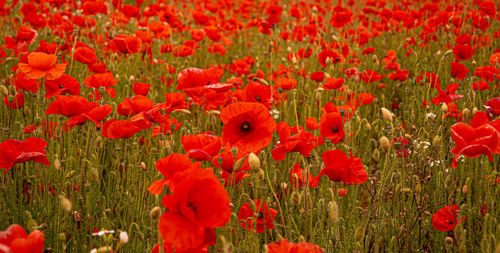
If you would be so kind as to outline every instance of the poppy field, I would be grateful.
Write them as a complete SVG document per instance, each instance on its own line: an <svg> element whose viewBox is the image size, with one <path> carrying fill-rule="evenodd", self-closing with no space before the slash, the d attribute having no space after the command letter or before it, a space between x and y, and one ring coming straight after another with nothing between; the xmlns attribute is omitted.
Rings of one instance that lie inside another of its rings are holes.
<svg viewBox="0 0 500 253"><path fill-rule="evenodd" d="M395 1L391 0L299 0L295 1L211 0L168 1L164 0L38 0L34 1L0 0L0 253L35 252L270 252L500 252L500 3L490 0Z"/></svg>

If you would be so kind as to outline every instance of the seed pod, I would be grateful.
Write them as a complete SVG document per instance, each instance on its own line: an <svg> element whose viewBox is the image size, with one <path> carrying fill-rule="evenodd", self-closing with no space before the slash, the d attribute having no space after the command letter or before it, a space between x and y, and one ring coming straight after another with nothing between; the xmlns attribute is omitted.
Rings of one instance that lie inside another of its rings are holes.
<svg viewBox="0 0 500 253"><path fill-rule="evenodd" d="M162 212L160 207L158 206L156 206L152 208L149 215L151 219L156 221L157 220L161 217Z"/></svg>

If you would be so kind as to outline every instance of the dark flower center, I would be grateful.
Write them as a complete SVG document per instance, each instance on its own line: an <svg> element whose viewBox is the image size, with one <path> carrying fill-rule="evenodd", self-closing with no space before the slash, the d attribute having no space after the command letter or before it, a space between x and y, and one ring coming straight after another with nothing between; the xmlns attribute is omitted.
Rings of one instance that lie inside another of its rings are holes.
<svg viewBox="0 0 500 253"><path fill-rule="evenodd" d="M334 126L336 127L333 127L332 131L335 133L339 132L338 131L338 127Z"/></svg>
<svg viewBox="0 0 500 253"><path fill-rule="evenodd" d="M258 101L259 101L262 99L258 96L254 98Z"/></svg>
<svg viewBox="0 0 500 253"><path fill-rule="evenodd" d="M240 127L242 131L250 131L250 124L249 122L245 120L245 122L244 120Z"/></svg>
<svg viewBox="0 0 500 253"><path fill-rule="evenodd" d="M189 208L194 212L198 211L197 210L196 206L195 205L191 203L187 203L188 208Z"/></svg>

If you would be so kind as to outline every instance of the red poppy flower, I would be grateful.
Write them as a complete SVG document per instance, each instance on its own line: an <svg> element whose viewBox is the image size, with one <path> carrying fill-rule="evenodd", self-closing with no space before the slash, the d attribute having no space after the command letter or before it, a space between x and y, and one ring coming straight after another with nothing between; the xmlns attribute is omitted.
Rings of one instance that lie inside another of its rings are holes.
<svg viewBox="0 0 500 253"><path fill-rule="evenodd" d="M85 117L96 124L96 127L101 127L101 123L100 122L104 120L106 117L110 115L113 109L114 108L110 105L106 104L102 106L97 106L86 112L82 114Z"/></svg>
<svg viewBox="0 0 500 253"><path fill-rule="evenodd" d="M134 82L133 87L133 91L135 95L138 95L147 96L148 93L150 89L151 85L151 84L144 83Z"/></svg>
<svg viewBox="0 0 500 253"><path fill-rule="evenodd" d="M361 101L363 105L367 105L373 102L373 101L375 97L375 96L370 93L359 93L358 96L359 100Z"/></svg>
<svg viewBox="0 0 500 253"><path fill-rule="evenodd" d="M181 173L187 170L193 166L192 162L187 155L183 154L174 153L166 157L160 159L156 162L155 167L165 178L154 182L149 186L148 191L152 194L157 195L162 193L164 186L168 186L172 190L174 182L172 180L175 176L176 173Z"/></svg>
<svg viewBox="0 0 500 253"><path fill-rule="evenodd" d="M278 213L278 211L268 206L267 202L260 200L262 199L257 199L253 201L256 207L256 210L253 210L248 202L247 202L240 207L238 214L238 220L240 221L240 225L246 230L253 232L259 233L263 233L265 230L274 229L274 221L275 217Z"/></svg>
<svg viewBox="0 0 500 253"><path fill-rule="evenodd" d="M459 223L458 218L459 206L456 204L450 206L446 206L440 209L433 214L432 219L432 224L435 229L441 231L450 231L455 229L456 225L465 221L465 217L462 217L462 218Z"/></svg>
<svg viewBox="0 0 500 253"><path fill-rule="evenodd" d="M361 159L353 156L347 157L340 149L336 149L323 152L322 156L325 166L316 178L317 180L324 175L328 176L331 181L341 182L348 183L355 183L353 184L364 183L367 179L367 174L361 162Z"/></svg>
<svg viewBox="0 0 500 253"><path fill-rule="evenodd" d="M94 107L99 104L93 102L89 102L86 98L78 96L72 96L56 95L56 100L52 101L45 112L46 115L55 114L64 115L62 116L71 117L80 115Z"/></svg>
<svg viewBox="0 0 500 253"><path fill-rule="evenodd" d="M107 7L104 1L85 1L80 7L81 10L83 10L83 14L86 15L94 15L99 13L106 14L107 14Z"/></svg>
<svg viewBox="0 0 500 253"><path fill-rule="evenodd" d="M33 231L28 235L24 229L20 226L16 224L12 224L4 231L0 231L0 251L8 253L9 252L32 252L36 253L43 252L44 244L45 240L43 232L36 230Z"/></svg>
<svg viewBox="0 0 500 253"><path fill-rule="evenodd" d="M243 153L248 153L252 152L256 153L270 144L272 140L272 135L276 128L276 123L267 109L261 103L256 103L238 102L225 107L221 112L221 120L225 125L222 132L222 140L226 146L233 146Z"/></svg>
<svg viewBox="0 0 500 253"><path fill-rule="evenodd" d="M323 71L314 71L316 72L312 72L310 77L311 79L312 80L318 82L322 82L324 80L325 74Z"/></svg>
<svg viewBox="0 0 500 253"><path fill-rule="evenodd" d="M305 121L307 129L311 130L312 131L318 129L320 125L317 120L318 119L314 117L310 117L306 119L305 120Z"/></svg>
<svg viewBox="0 0 500 253"><path fill-rule="evenodd" d="M175 92L171 93L165 93L165 102L162 106L162 107L165 111L165 113L170 114L173 110L178 109L183 109L187 108L186 97L186 95L181 93Z"/></svg>
<svg viewBox="0 0 500 253"><path fill-rule="evenodd" d="M189 96L198 96L203 95L203 90L204 92L206 86L217 84L225 71L219 68L198 69L200 68L188 68L181 71L178 75L177 81L178 83L177 90L181 90ZM220 91L222 92L226 91L232 87L232 85L227 85L223 88L221 85L222 90ZM212 88L217 89L217 85Z"/></svg>
<svg viewBox="0 0 500 253"><path fill-rule="evenodd" d="M474 51L475 50L471 47L473 46L462 44L456 44L453 48L453 54L455 55L455 59L457 62L463 60L467 60L473 57Z"/></svg>
<svg viewBox="0 0 500 253"><path fill-rule="evenodd" d="M257 82L250 82L244 87L243 92L243 99L241 99L245 102L252 102L261 103L267 107L268 108L270 108L271 104L271 89L268 85L263 85Z"/></svg>
<svg viewBox="0 0 500 253"><path fill-rule="evenodd" d="M346 81L342 78L338 78L330 77L328 78L326 78L326 80L324 84L323 83L323 88L327 90L337 89L341 87L344 83Z"/></svg>
<svg viewBox="0 0 500 253"><path fill-rule="evenodd" d="M401 70L397 70L394 72L388 74L388 79L393 80L405 81L409 77L410 73L405 69Z"/></svg>
<svg viewBox="0 0 500 253"><path fill-rule="evenodd" d="M66 64L56 64L57 60L57 56L53 54L48 54L40 52L31 52L27 57L29 63L19 63L18 66L19 70L28 78L33 79L40 79L44 77L48 80L58 79L64 72L66 68Z"/></svg>
<svg viewBox="0 0 500 253"><path fill-rule="evenodd" d="M139 128L133 123L127 120L119 120L114 119L103 122L103 124L102 135L107 138L111 139L124 138L128 138L132 136L141 130L140 128Z"/></svg>
<svg viewBox="0 0 500 253"><path fill-rule="evenodd" d="M38 34L37 31L28 26L24 25L21 25L15 37L17 43L25 43L29 45L30 45L34 42L37 37Z"/></svg>
<svg viewBox="0 0 500 253"><path fill-rule="evenodd" d="M76 47L74 54L74 60L84 64L91 65L97 62L97 57L95 51L95 49L92 49L86 46L81 46L77 48Z"/></svg>
<svg viewBox="0 0 500 253"><path fill-rule="evenodd" d="M424 72L422 74L417 77L416 83L421 85L428 84L432 87L430 88L435 88L436 86L440 86L440 80L436 73Z"/></svg>
<svg viewBox="0 0 500 253"><path fill-rule="evenodd" d="M113 51L117 51L124 54L130 54L137 53L141 50L142 46L142 40L138 37L135 35L131 35L119 34L115 36L115 37L110 43L110 47Z"/></svg>
<svg viewBox="0 0 500 253"><path fill-rule="evenodd" d="M334 13L331 18L330 23L334 28L342 28L351 22L351 18L353 14L353 13L350 9L344 8L339 5L334 8Z"/></svg>
<svg viewBox="0 0 500 253"><path fill-rule="evenodd" d="M14 95L16 96L10 95L8 97L4 97L3 100L6 106L10 108L11 109L19 109L23 107L24 103L24 95L23 91L18 93Z"/></svg>
<svg viewBox="0 0 500 253"><path fill-rule="evenodd" d="M35 93L39 90L40 86L40 85L37 80L31 79L26 78L23 73L16 73L14 76L15 78L10 79L15 83L16 91L22 90L27 91L34 93Z"/></svg>
<svg viewBox="0 0 500 253"><path fill-rule="evenodd" d="M452 167L455 168L458 166L457 159L462 154L469 158L477 157L484 154L484 155L488 156L490 161L493 162L493 153L500 153L500 120L496 120L492 122L488 122L488 118L484 112L480 111L476 113L471 121L471 126L461 122L451 125L451 133L456 145L451 151L455 155L452 161Z"/></svg>
<svg viewBox="0 0 500 253"><path fill-rule="evenodd" d="M147 111L153 108L154 106L154 101L153 101L147 97L141 95L137 95L132 99L128 98L124 98L124 100L118 105L117 110L118 114L129 117L137 114L141 112Z"/></svg>
<svg viewBox="0 0 500 253"><path fill-rule="evenodd" d="M440 86L436 86L438 93L437 97L432 98L431 102L434 104L440 104L444 103L448 104L453 101L457 100L463 97L464 95L459 94L455 94L456 90L458 89L460 84L458 83L453 83L455 84L451 84L446 87L445 91L442 90Z"/></svg>
<svg viewBox="0 0 500 253"><path fill-rule="evenodd" d="M181 137L181 141L184 148L189 157L195 160L200 161L202 160L209 161L218 153L221 148L221 142L220 137L212 135L206 134L201 134L197 135L185 135Z"/></svg>
<svg viewBox="0 0 500 253"><path fill-rule="evenodd" d="M290 127L288 123L284 122L279 122L277 128L278 133L280 137L280 143L276 148L272 150L272 156L275 161L280 161L284 159L287 153L294 152L298 152L304 156L309 157L310 155L310 151L316 147L316 140L315 136L311 133L306 131L303 127L299 127L299 129ZM293 132L294 136L291 136Z"/></svg>
<svg viewBox="0 0 500 253"><path fill-rule="evenodd" d="M326 67L327 65L327 63L332 63L334 64L339 62L342 60L342 56L339 52L330 50L322 50L318 55L318 59L321 66Z"/></svg>
<svg viewBox="0 0 500 253"><path fill-rule="evenodd" d="M486 101L484 106L487 107L487 114L489 119L491 119L495 118L500 115L500 96L497 97Z"/></svg>
<svg viewBox="0 0 500 253"><path fill-rule="evenodd" d="M12 139L8 139L0 143L0 169L4 169L6 174L15 164L19 163L23 163L28 161L32 161L43 164L49 167L50 163L46 156L46 152L47 142L41 138L35 137L30 137L22 141Z"/></svg>
<svg viewBox="0 0 500 253"><path fill-rule="evenodd" d="M206 252L206 248L211 245L214 245L216 241L215 231L211 228L205 228L192 222L185 217L179 214L171 212L166 212L161 216L158 227L164 242L164 252L174 252L174 247L176 252Z"/></svg>
<svg viewBox="0 0 500 253"><path fill-rule="evenodd" d="M80 82L73 77L69 75L64 73L61 77L53 80L46 80L45 83L46 93L44 98L49 99L56 95L62 95L67 94L75 96L79 96L81 92L80 87Z"/></svg>
<svg viewBox="0 0 500 253"><path fill-rule="evenodd" d="M267 252L270 253L323 253L326 252L318 246L312 243L306 242L301 242L294 244L290 242L286 239L282 239L276 242L267 244Z"/></svg>
<svg viewBox="0 0 500 253"><path fill-rule="evenodd" d="M297 80L296 80L292 78L282 77L278 77L280 78L277 78L275 82L276 82L277 86L282 89L285 90L295 89L297 86Z"/></svg>
<svg viewBox="0 0 500 253"><path fill-rule="evenodd" d="M461 63L457 62L452 62L450 63L451 67L451 76L459 80L463 80L467 75L469 71L469 69L465 67L466 66Z"/></svg>
<svg viewBox="0 0 500 253"><path fill-rule="evenodd" d="M500 70L497 68L492 66L486 65L487 66L478 67L475 69L473 75L478 77L489 82L491 82L495 80L500 73Z"/></svg>
<svg viewBox="0 0 500 253"><path fill-rule="evenodd" d="M370 70L369 69L359 74L360 78L367 84L375 82L380 80L384 77L376 72L377 71Z"/></svg>
<svg viewBox="0 0 500 253"><path fill-rule="evenodd" d="M343 142L345 137L343 121L342 115L338 111L332 103L328 102L325 106L326 111L322 115L320 119L320 125L319 130L321 136L326 138L335 143Z"/></svg>

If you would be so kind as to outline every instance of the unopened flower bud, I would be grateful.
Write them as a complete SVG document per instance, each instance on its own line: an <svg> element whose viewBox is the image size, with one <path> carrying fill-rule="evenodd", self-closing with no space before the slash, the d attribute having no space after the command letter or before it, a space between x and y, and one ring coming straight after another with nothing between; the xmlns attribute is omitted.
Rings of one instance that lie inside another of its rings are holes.
<svg viewBox="0 0 500 253"><path fill-rule="evenodd" d="M381 110L382 115L384 120L389 121L387 122L391 122L393 121L393 117L391 112L387 109L384 107L382 107Z"/></svg>
<svg viewBox="0 0 500 253"><path fill-rule="evenodd" d="M62 207L64 211L69 212L72 210L72 202L68 199L65 197L61 195L59 195L61 207Z"/></svg>
<svg viewBox="0 0 500 253"><path fill-rule="evenodd" d="M438 148L440 146L441 140L440 136L438 135L437 135L433 138L432 145L436 148Z"/></svg>
<svg viewBox="0 0 500 253"><path fill-rule="evenodd" d="M454 242L453 240L454 239L448 236L445 238L445 241L447 247L452 247Z"/></svg>
<svg viewBox="0 0 500 253"><path fill-rule="evenodd" d="M373 161L374 159L377 163L380 159L380 153L378 149L375 149L372 155Z"/></svg>
<svg viewBox="0 0 500 253"><path fill-rule="evenodd" d="M161 208L158 206L156 206L152 208L149 215L152 220L158 220L160 217L162 213Z"/></svg>
<svg viewBox="0 0 500 253"><path fill-rule="evenodd" d="M248 160L250 168L253 171L257 170L261 168L260 161L260 160L254 153L250 153L248 157Z"/></svg>
<svg viewBox="0 0 500 253"><path fill-rule="evenodd" d="M441 107L441 111L444 113L446 113L448 111L448 107L444 102Z"/></svg>
<svg viewBox="0 0 500 253"><path fill-rule="evenodd" d="M379 140L380 145L383 150L386 151L390 149L390 143L389 139L385 136L382 136Z"/></svg>
<svg viewBox="0 0 500 253"><path fill-rule="evenodd" d="M334 223L338 221L339 219L339 208L337 202L333 200L328 203L328 210L330 218Z"/></svg>
<svg viewBox="0 0 500 253"><path fill-rule="evenodd" d="M358 242L362 240L364 236L364 231L363 227L360 226L360 228L359 226L355 232L355 241Z"/></svg>

